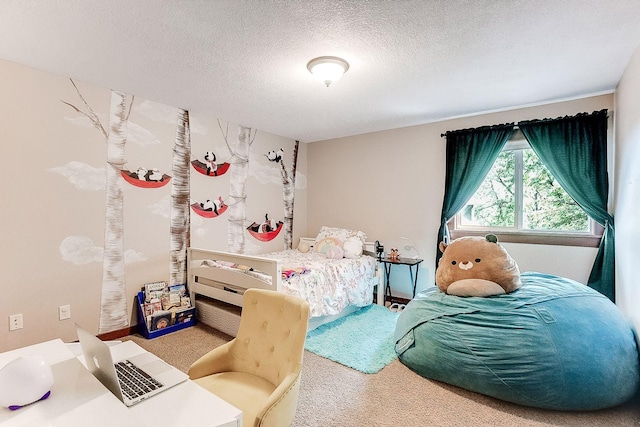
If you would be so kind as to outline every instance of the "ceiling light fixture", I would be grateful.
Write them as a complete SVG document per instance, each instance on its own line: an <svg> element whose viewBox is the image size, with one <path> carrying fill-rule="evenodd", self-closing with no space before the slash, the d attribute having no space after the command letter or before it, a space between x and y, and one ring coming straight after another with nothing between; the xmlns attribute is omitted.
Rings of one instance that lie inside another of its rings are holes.
<svg viewBox="0 0 640 427"><path fill-rule="evenodd" d="M323 57L318 57L311 60L307 63L307 67L310 72L324 83L328 87L334 82L340 79L345 72L349 69L349 64L344 59L333 56L321 56Z"/></svg>

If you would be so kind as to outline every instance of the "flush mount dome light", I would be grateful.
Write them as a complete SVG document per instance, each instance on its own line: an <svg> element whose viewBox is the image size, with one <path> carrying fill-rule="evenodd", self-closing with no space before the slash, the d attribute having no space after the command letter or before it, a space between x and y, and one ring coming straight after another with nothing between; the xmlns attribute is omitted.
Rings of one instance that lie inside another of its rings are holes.
<svg viewBox="0 0 640 427"><path fill-rule="evenodd" d="M307 63L307 67L310 72L324 83L328 87L334 82L340 79L345 72L349 69L349 64L342 58L331 56L321 56L323 57L318 57L311 60Z"/></svg>

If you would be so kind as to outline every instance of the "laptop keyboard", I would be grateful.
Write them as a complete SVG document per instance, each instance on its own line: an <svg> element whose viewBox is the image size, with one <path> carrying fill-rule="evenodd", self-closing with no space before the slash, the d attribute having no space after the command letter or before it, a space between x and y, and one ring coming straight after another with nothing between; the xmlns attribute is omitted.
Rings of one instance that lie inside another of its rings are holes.
<svg viewBox="0 0 640 427"><path fill-rule="evenodd" d="M130 399L134 399L145 394L162 387L163 385L154 379L145 372L129 361L125 360L115 364L117 374L123 394Z"/></svg>

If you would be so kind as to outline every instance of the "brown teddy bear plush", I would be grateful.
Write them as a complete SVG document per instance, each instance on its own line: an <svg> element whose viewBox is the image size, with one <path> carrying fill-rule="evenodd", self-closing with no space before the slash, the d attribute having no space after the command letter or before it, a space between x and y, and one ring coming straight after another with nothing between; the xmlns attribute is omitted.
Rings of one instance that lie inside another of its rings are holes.
<svg viewBox="0 0 640 427"><path fill-rule="evenodd" d="M443 254L436 271L436 284L441 291L451 295L484 297L509 293L517 289L521 286L519 269L516 263L499 243L495 235L490 234L484 237L463 237L455 240L448 245L442 242L438 245Z"/></svg>

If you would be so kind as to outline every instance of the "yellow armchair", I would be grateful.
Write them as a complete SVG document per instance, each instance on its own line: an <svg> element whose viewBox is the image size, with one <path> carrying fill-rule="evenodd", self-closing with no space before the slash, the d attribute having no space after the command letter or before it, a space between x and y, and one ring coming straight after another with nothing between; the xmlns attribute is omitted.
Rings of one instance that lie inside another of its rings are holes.
<svg viewBox="0 0 640 427"><path fill-rule="evenodd" d="M245 427L290 426L295 415L298 399L303 355L309 315L309 304L299 298L272 291L257 289L248 289L243 296L243 306L238 333L236 338L204 355L191 366L188 373L190 378L205 388L243 411L243 423Z"/></svg>

